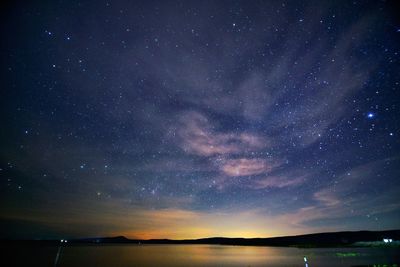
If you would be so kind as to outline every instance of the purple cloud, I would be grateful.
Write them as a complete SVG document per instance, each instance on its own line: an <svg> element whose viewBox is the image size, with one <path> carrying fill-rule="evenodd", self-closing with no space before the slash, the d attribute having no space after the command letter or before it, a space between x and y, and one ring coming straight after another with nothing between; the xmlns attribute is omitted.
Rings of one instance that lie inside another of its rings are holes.
<svg viewBox="0 0 400 267"><path fill-rule="evenodd" d="M233 159L229 160L223 165L222 165L221 169L223 173L229 176L237 177L238 176L244 176L255 175L259 174L264 173L272 169L272 166L267 164L266 160L257 158L258 159L252 159L242 158L240 159Z"/></svg>
<svg viewBox="0 0 400 267"><path fill-rule="evenodd" d="M230 132L226 133L215 130L216 127L212 124L209 121L205 116L197 112L189 112L180 118L180 129L177 131L180 138L180 146L186 153L204 156L225 155L236 154L259 150L265 147L267 144L266 140L262 137L258 135L250 133L236 133Z"/></svg>
<svg viewBox="0 0 400 267"><path fill-rule="evenodd" d="M251 187L257 189L261 189L271 187L281 188L285 187L296 186L304 183L306 180L305 176L295 177L297 178L291 178L284 176L274 176L270 177L267 177L261 180L259 180Z"/></svg>

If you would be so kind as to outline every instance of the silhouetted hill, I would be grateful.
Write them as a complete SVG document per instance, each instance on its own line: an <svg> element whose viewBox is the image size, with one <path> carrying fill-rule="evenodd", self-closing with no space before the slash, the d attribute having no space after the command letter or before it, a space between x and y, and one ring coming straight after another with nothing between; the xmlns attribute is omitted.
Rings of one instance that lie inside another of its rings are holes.
<svg viewBox="0 0 400 267"><path fill-rule="evenodd" d="M358 242L366 242L381 241L385 238L390 238L394 240L400 240L400 230L390 230L386 231L355 231L320 233L301 235L266 238L234 238L216 237L197 239L176 240L166 239L153 239L147 240L129 239L123 236L111 237L100 237L68 240L68 244L80 244L84 243L97 244L108 244L113 243L117 244L121 243L130 244L204 244L227 245L260 246L285 246L308 247L321 247L344 246L348 246ZM9 242L26 242L30 243L35 242L56 243L60 243L60 240L34 241L10 241L2 240L2 243Z"/></svg>
<svg viewBox="0 0 400 267"><path fill-rule="evenodd" d="M81 243L130 243L134 240L131 240L123 236L118 236L116 237L102 237L90 238L80 239L70 240L70 242Z"/></svg>
<svg viewBox="0 0 400 267"><path fill-rule="evenodd" d="M128 239L122 236L116 237L94 238L71 240L72 242L85 243L89 242L94 243L118 243L163 244L209 244L232 245L272 246L340 246L349 245L358 242L377 241L381 241L385 238L391 238L394 240L400 240L400 230L392 230L388 231L357 231L353 232L349 231L345 232L341 232L319 233L303 235L265 238L234 238L216 237L197 239L176 240L164 239L136 240L132 239Z"/></svg>

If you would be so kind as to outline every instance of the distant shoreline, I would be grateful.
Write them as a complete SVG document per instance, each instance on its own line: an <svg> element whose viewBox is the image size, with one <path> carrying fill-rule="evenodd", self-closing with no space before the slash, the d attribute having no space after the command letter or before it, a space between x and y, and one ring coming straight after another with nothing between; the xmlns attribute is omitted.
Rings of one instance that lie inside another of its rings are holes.
<svg viewBox="0 0 400 267"><path fill-rule="evenodd" d="M354 231L338 232L320 233L301 235L264 238L236 238L216 237L196 239L173 240L171 239L151 239L147 240L133 239L129 239L123 236L111 237L103 237L87 238L64 240L24 240L0 239L1 245L63 245L86 244L98 245L105 244L171 244L194 245L194 244L217 245L252 246L265 246L286 247L309 248L338 247L400 247L400 230L389 230L385 231ZM389 238L394 242L387 243L382 240Z"/></svg>

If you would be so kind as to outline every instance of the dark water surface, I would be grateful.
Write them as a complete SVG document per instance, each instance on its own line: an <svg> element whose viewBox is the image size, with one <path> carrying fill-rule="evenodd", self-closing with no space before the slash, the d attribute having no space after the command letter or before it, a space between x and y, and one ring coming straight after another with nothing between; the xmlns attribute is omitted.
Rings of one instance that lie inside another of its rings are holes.
<svg viewBox="0 0 400 267"><path fill-rule="evenodd" d="M321 266L362 266L389 267L400 266L400 248L325 248L305 249L278 247L227 246L209 245L131 245L119 244L117 245L76 245L59 248L54 246L16 246L3 249L7 253L3 257L4 266L41 266L78 267L95 266L99 267L140 266L241 266L305 266L304 256L308 257L308 267ZM58 262L54 264L58 253Z"/></svg>

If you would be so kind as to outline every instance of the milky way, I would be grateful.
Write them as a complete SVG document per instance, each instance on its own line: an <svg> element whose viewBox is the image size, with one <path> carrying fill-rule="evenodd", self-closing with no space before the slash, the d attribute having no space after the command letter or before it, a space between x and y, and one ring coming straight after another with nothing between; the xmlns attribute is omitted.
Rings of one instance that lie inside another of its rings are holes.
<svg viewBox="0 0 400 267"><path fill-rule="evenodd" d="M1 58L0 220L1 238L41 238L122 235L134 238L192 238L212 236L262 237L327 231L392 229L400 227L400 157L399 63L400 24L395 15L396 6L386 1L141 1L35 1L8 4L1 10Z"/></svg>

